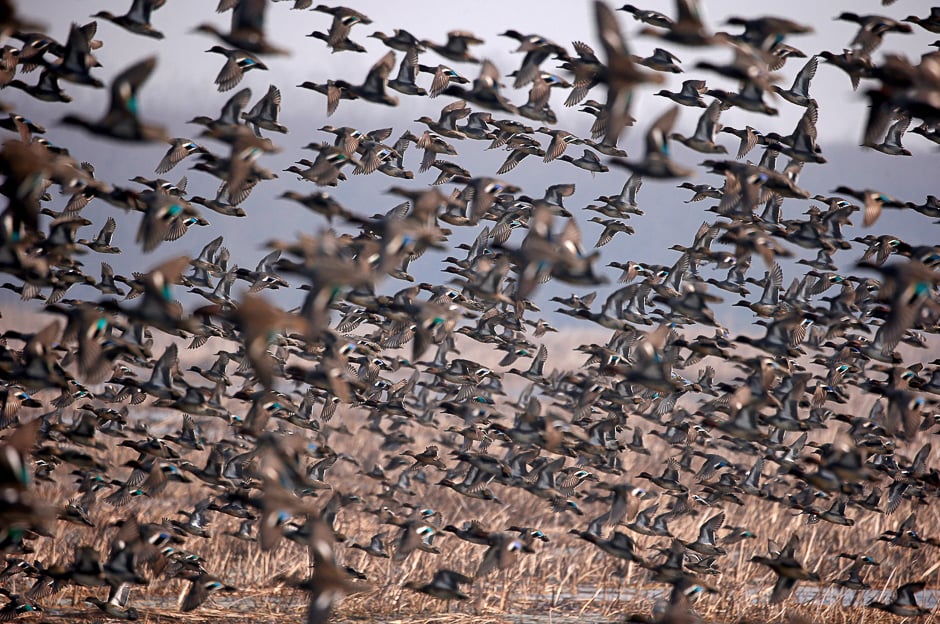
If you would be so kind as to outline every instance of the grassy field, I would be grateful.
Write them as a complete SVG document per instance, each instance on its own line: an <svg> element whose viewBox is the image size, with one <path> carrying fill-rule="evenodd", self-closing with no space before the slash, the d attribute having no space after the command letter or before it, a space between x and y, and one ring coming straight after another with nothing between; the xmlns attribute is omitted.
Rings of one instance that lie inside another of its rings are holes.
<svg viewBox="0 0 940 624"><path fill-rule="evenodd" d="M519 490L493 486L502 503L473 500L437 486L433 468L426 473L427 484L415 481L413 503L439 511L444 522L457 525L475 518L494 531L516 524L535 526L549 535L549 543L536 542L534 554L524 555L511 567L475 581L468 589L469 601L449 604L404 589L408 580L427 582L438 568L448 568L472 575L486 547L470 544L445 533L434 542L443 552L439 555L417 552L400 565L347 547L353 542L367 543L370 536L385 529L394 538L397 527L381 526L372 512L378 490L350 464L338 462L330 481L346 493L357 492L366 502L341 509L335 528L349 539L337 547L339 561L366 574L361 592L347 597L338 610L337 621L516 621L525 616L550 621L563 616L598 621L619 621L627 614L649 614L666 586L649 582L646 570L612 557L567 532L606 510L605 502L584 503L585 517L550 512L547 503ZM937 583L937 550L927 545L915 550L895 547L877 539L883 531L895 528L916 507L906 500L893 515L850 510L857 522L851 528L827 523L807 524L806 517L776 504L749 498L746 506L726 505L727 525L747 528L757 536L727 547L728 554L719 559L720 574L706 579L719 592L702 596L693 607L707 622L784 621L796 614L813 622L876 622L893 617L861 606L876 595L859 596L828 583L843 574L850 562L836 556L840 553L866 553L882 564L865 570L865 580L874 588L890 589L879 599L889 600L892 587L919 578ZM213 513L210 539L188 538L183 549L204 559L208 570L240 591L213 600L192 614L179 614L174 598L188 586L187 581L155 579L149 588L132 591L132 600L146 621L276 621L299 621L306 606L306 594L286 587L279 579L306 576L310 562L305 548L285 540L274 552L262 552L258 545L222 535L237 528L237 519ZM194 484L172 483L158 499L139 498L119 510L102 503L90 510L96 529L59 522L54 526L54 539L39 539L33 557L42 561L67 563L75 545L106 545L116 529L109 527L118 519L132 516L151 521L178 517L177 510L189 508L207 492ZM748 561L753 555L766 554L768 537L782 543L795 530L803 538L800 556L808 569L819 574L823 584L804 583L784 605L770 606L766 600L775 575L766 568ZM89 589L69 587L58 596L58 606L49 606L44 621L70 621L82 613L93 619L101 614L81 603ZM700 523L717 510L698 507L696 517L684 517L669 524L675 536L685 541L694 540ZM59 484L40 483L42 498L63 503L75 493L62 468ZM917 506L917 526L921 534L932 538L940 522L935 506ZM627 467L629 474L657 470L669 447L656 441L649 459ZM362 443L362 436L374 435L360 429L357 438L336 435L331 442L340 453ZM653 545L663 546L663 539L634 535L642 554L651 559ZM106 454L113 467L137 456L131 449L118 448ZM12 591L26 591L28 582L14 577ZM357 430L357 415L345 415L347 427ZM199 451L185 457L197 465L205 459ZM316 499L325 503L330 491Z"/></svg>
<svg viewBox="0 0 940 624"><path fill-rule="evenodd" d="M337 545L338 561L363 572L368 579L339 605L335 621L506 622L623 621L627 616L650 617L668 587L650 581L647 570L608 555L567 532L581 528L610 507L588 483L578 489L583 516L552 512L547 502L516 488L491 485L500 502L474 500L435 484L444 474L428 467L411 482L414 495L382 499L382 486L362 474L397 453L380 451L382 437L366 429L362 411L341 409L331 422L328 443L337 452L355 457L359 465L340 460L329 472L329 482L335 490L359 495L363 502L340 509L334 528L347 539ZM890 622L899 618L863 606L872 599L889 601L896 586L919 579L938 586L938 549L925 543L918 549L899 548L877 538L916 512L916 530L926 538L940 537L940 512L917 499L904 500L892 515L880 514L848 506L854 526L814 523L787 506L748 496L745 505L723 504L727 526L749 530L755 536L725 547L729 553L718 560L718 573L703 580L717 591L703 594L692 606L708 622ZM262 552L259 545L223 535L238 528L239 520L212 512L209 540L189 536L182 549L202 558L206 569L239 591L213 598L193 613L179 613L175 603L189 582L155 577L149 587L132 590L131 601L146 622L302 622L309 596L286 585L284 579L307 577L311 564L306 548L285 540L273 552ZM372 535L387 530L390 550L399 528L380 524L376 512L383 504L400 511L403 507L434 509L440 526L478 520L490 530L505 530L512 525L535 526L550 537L507 569L477 579L467 588L468 601L447 603L405 589L406 581L426 582L442 567L473 576L486 548L443 533L434 540L442 554L417 552L400 564L371 557L348 546L354 542L367 543ZM195 479L191 484L171 483L158 498L136 497L127 507L115 508L100 501L89 510L95 529L59 521L51 525L52 537L35 540L36 552L25 557L48 564L69 564L75 546L93 545L104 559L118 520L131 517L150 522L173 518L215 492ZM752 556L768 554L768 538L782 544L795 531L802 537L797 556L822 582L803 582L783 605L767 604L775 576L768 568L749 561ZM643 470L659 475L665 459L678 453L658 437L646 435L650 456L624 452L624 476L600 475L606 483L632 482L658 494L657 487L634 477ZM102 613L82 601L92 590L70 587L42 602L46 610L41 621L58 622L101 619ZM606 341L604 331L549 337L550 367L576 371L586 356L563 345ZM860 595L833 584L852 564L839 553L865 553L881 564L864 569L864 579L874 589ZM60 507L77 494L77 479L65 463L55 470L56 483L36 482L40 497ZM151 434L163 435L179 428L180 413L139 406L133 409L131 424L145 421ZM437 427L410 426L408 433L416 439L408 448L420 449L430 442L453 447L455 438L443 430L460 421L439 412ZM680 541L695 540L701 523L720 509L694 503L695 514L670 521L670 529ZM112 468L136 458L137 453L106 437L107 450L90 452ZM632 534L644 559L660 560L654 548L668 546L668 540ZM767 462L763 480L775 482L780 495L791 494L793 478L776 475L777 465ZM904 466L930 437L924 433L895 451L898 463ZM845 435L840 426L811 432L810 443L838 442ZM218 420L201 421L209 441L231 436L231 431ZM20 576L0 581L0 585L14 592L26 592L33 581ZM664 427L632 414L627 423L650 433ZM841 407L847 413L866 414L872 397ZM209 451L184 451L183 459L202 467ZM754 462L752 456L728 453L730 460L745 467ZM466 357L480 356L473 342L460 342ZM929 591L919 596L921 603L933 609L937 597ZM324 505L333 492L323 489L313 500L316 507ZM125 479L130 468L113 468L107 478ZM682 477L694 493L701 489L686 473ZM738 371L723 369L718 376L730 380ZM504 422L512 417L508 406L499 406ZM489 452L499 457L505 452L496 442ZM236 414L247 408L234 400L230 407ZM938 449L932 449L927 466L936 464ZM509 397L519 391L507 375ZM671 497L659 493L662 512ZM698 439L697 446L707 448L708 440ZM821 500L817 506L826 509L831 501ZM641 501L642 508L656 501Z"/></svg>

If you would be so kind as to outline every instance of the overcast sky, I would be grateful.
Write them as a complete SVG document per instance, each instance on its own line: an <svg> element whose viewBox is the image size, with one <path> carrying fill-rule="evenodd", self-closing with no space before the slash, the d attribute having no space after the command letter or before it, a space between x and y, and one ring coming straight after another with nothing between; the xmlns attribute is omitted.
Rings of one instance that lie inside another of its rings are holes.
<svg viewBox="0 0 940 624"><path fill-rule="evenodd" d="M368 54L330 53L323 42L304 35L330 27L329 14L290 10L291 2L272 3L268 11L268 37L293 53L287 57L264 57L271 70L249 72L240 87L251 86L254 102L274 83L283 91L282 121L291 133L271 137L283 150L260 163L280 173L280 179L260 185L243 206L250 216L238 219L205 212L213 227L197 229L144 258L133 242L139 216L118 214L118 241L126 257L113 263L122 270L143 270L172 255L196 254L205 243L221 233L237 264L253 266L264 253L262 244L272 238L293 238L298 231L313 232L327 225L324 219L276 196L287 189L310 193L317 188L282 170L298 159L314 154L299 148L312 141L333 140L316 129L327 123L353 126L364 130L392 126L394 138L407 129L419 133L424 127L412 121L423 114L434 116L450 100L403 96L397 109L344 100L333 117L326 117L324 96L294 86L305 80L323 82L332 77L361 83L369 67L388 49L368 34L403 27L420 37L443 43L450 29L470 30L487 42L473 52L494 62L505 75L519 66L523 55L511 53L517 42L498 34L509 28L543 35L565 46L583 39L598 49L590 3L568 0L443 2L366 0L349 4L369 15L375 23L355 26L351 37L368 48ZM158 68L141 92L140 110L143 118L165 124L171 136L195 137L200 127L184 123L195 115L215 115L231 93L217 93L213 81L224 59L204 52L218 41L192 30L203 21L227 30L230 14L215 14L215 0L171 0L151 17L154 27L167 34L162 42L131 34L101 19L97 36L105 45L94 53L103 65L96 73L104 82L130 64L153 53L159 56ZM904 138L914 157L892 157L857 147L866 112L864 97L852 91L847 75L822 62L811 90L820 103L819 141L830 163L806 166L799 183L812 193L828 193L839 185L877 189L917 203L940 190L935 180L940 164L935 145L914 134ZM0 100L50 129L47 138L70 149L73 157L95 163L98 177L119 185L138 174L150 177L167 146L129 146L77 132L56 123L67 111L99 116L107 106L108 91L62 83L75 102L68 105L38 102L13 89L3 90ZM618 239L603 249L603 262L633 260L671 264L678 256L667 248L676 243L689 244L700 222L715 215L704 211L710 202L687 205L688 192L675 189L676 183L647 181L639 194L644 216L631 220L637 235ZM811 25L816 33L787 40L810 55L826 50L840 52L854 36L856 25L832 19L841 11L839 3L802 0L769 3L704 1L706 19L714 30L722 29L725 19L745 9L750 17L769 13ZM545 164L531 157L503 178L522 187L528 195L540 196L547 185L574 181L579 192L565 202L569 209L580 209L600 194L616 194L627 176L620 170L594 177L561 161ZM70 22L86 23L98 9L122 14L131 2L20 0L20 10L49 24L47 32L64 43ZM383 192L399 181L377 174L352 178L333 192L350 210L367 215L388 209L398 202ZM875 227L876 233L890 232L912 243L937 243L937 227L928 218L906 211L887 211ZM723 125L789 133L804 110L777 98L774 104L782 113L774 118L733 109L722 114ZM669 45L688 72L668 79L663 87L677 90L682 79L705 77L712 88L735 88L727 80L693 69L697 60L731 61L730 51L709 52ZM627 131L620 144L634 156L641 156L644 129L668 102L641 88L635 99L636 127ZM494 175L507 153L484 150L485 142L459 141L460 163L477 175ZM875 59L890 51L916 58L938 37L916 26L912 35L889 34ZM927 3L901 0L888 8L873 0L854 1L840 5L859 13L880 13L898 18L928 12ZM552 103L561 127L588 138L592 117L561 105L566 93L554 93ZM172 180L188 174L190 193L212 196L218 184L214 177L188 170L190 159L165 176ZM625 13L617 12L634 53L647 55L659 42L636 35L640 25ZM114 208L94 201L85 214L96 223L80 235L90 238ZM418 279L443 281L433 255L412 265ZM416 173L414 188L431 183L437 172L417 173L421 153L412 147L405 164ZM591 214L576 210L587 246L593 244L602 228L586 221ZM682 108L676 132L693 133L699 109ZM701 163L705 156L676 145L674 158L686 165ZM800 218L810 203L786 200L785 218ZM788 86L804 60L794 58L783 68L781 83ZM539 294L540 299L579 290L561 284ZM525 103L527 91L507 88L506 95L517 104ZM722 179L698 171L695 182L720 185ZM479 66L455 63L456 70L473 79ZM84 258L89 271L96 274L101 257L91 253ZM721 141L733 156L737 140L726 134ZM433 65L445 61L429 51L420 60ZM864 235L858 214L848 236ZM654 2L648 6L672 13L672 3ZM474 237L469 230L456 233L453 243ZM860 247L841 256L852 261L861 255ZM567 152L579 157L582 148L573 145ZM388 280L385 287L394 290L403 284ZM590 96L603 101L602 87ZM65 200L56 196L53 207L59 209ZM39 72L23 77L33 83ZM755 260L755 277L763 270ZM94 296L90 289L74 295Z"/></svg>

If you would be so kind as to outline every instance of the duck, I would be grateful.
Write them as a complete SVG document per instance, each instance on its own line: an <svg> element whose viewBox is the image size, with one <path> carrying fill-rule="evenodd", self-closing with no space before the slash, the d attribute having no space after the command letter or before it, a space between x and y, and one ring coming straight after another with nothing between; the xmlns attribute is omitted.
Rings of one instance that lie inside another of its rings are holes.
<svg viewBox="0 0 940 624"><path fill-rule="evenodd" d="M431 581L424 584L413 581L405 582L404 587L433 597L442 600L467 600L469 595L460 590L460 585L473 583L473 578L448 569L441 569L436 571Z"/></svg>
<svg viewBox="0 0 940 624"><path fill-rule="evenodd" d="M644 28L640 33L687 46L707 46L715 41L715 36L708 32L703 22L701 9L697 0L676 0L677 17L668 23L657 16L644 15L643 21L649 20L653 28ZM639 20L638 13L634 12L634 16Z"/></svg>
<svg viewBox="0 0 940 624"><path fill-rule="evenodd" d="M904 134L910 126L911 118L909 114L903 113L897 117L895 122L891 124L886 133L883 141L879 143L871 143L864 145L887 155L904 156L911 156L912 152L904 147L901 142Z"/></svg>
<svg viewBox="0 0 940 624"><path fill-rule="evenodd" d="M353 85L343 80L333 80L333 86L346 91L357 98L361 98L367 101L392 106L397 106L399 102L398 98L386 92L388 77L395 65L395 51L389 51L372 66L364 82L360 85ZM328 92L328 106L331 98ZM342 96L337 95L337 102Z"/></svg>
<svg viewBox="0 0 940 624"><path fill-rule="evenodd" d="M519 46L514 52L524 52L525 56L519 70L515 73L513 87L518 89L534 81L539 76L541 64L551 56L566 54L563 47L545 37L537 34L524 35L515 29L509 29L499 35L511 38L519 42Z"/></svg>
<svg viewBox="0 0 940 624"><path fill-rule="evenodd" d="M604 135L606 143L616 144L624 128L630 121L630 104L633 88L640 84L662 82L662 77L657 74L651 74L638 70L631 59L629 51L613 12L602 0L596 0L594 4L594 13L596 29L604 47L608 70L606 76L608 91L606 106L607 118L607 125Z"/></svg>
<svg viewBox="0 0 940 624"><path fill-rule="evenodd" d="M223 583L217 578L207 573L203 572L188 579L191 584L187 591L182 595L180 606L181 612L189 612L193 611L206 601L212 593L220 591L230 593L238 590L234 587Z"/></svg>
<svg viewBox="0 0 940 624"><path fill-rule="evenodd" d="M684 546L690 550L707 557L712 556L722 555L726 553L724 549L717 545L717 539L715 533L724 525L725 514L722 512L717 514L702 524L697 540L693 542L684 543Z"/></svg>
<svg viewBox="0 0 940 624"><path fill-rule="evenodd" d="M614 531L609 539L603 539L598 535L589 531L580 531L576 529L569 531L584 540L595 545L604 552L617 558L637 563L644 567L651 565L636 553L636 545L633 539L627 535L619 531Z"/></svg>
<svg viewBox="0 0 940 624"><path fill-rule="evenodd" d="M558 157L561 160L592 173L592 174L609 172L609 168L601 162L598 156L592 150L583 150L583 154L580 158L575 158L568 154L564 154Z"/></svg>
<svg viewBox="0 0 940 624"><path fill-rule="evenodd" d="M416 79L419 72L418 53L416 47L406 51L402 58L396 78L388 80L388 86L396 91L408 95L424 96L429 94L426 90L416 84Z"/></svg>
<svg viewBox="0 0 940 624"><path fill-rule="evenodd" d="M229 91L240 84L246 73L252 70L268 70L268 66L254 55L235 48L229 48L219 45L214 45L205 52L219 54L226 57L226 61L215 80L219 92Z"/></svg>
<svg viewBox="0 0 940 624"><path fill-rule="evenodd" d="M820 580L818 574L805 570L801 564L795 559L795 549L799 547L800 541L797 535L793 534L785 547L773 558L758 556L751 557L751 561L770 567L778 576L770 597L770 603L775 604L781 602L790 594L797 583L801 580L808 580L816 582Z"/></svg>
<svg viewBox="0 0 940 624"><path fill-rule="evenodd" d="M305 81L297 87L308 89L322 94L327 97L327 115L330 116L336 111L341 100L355 100L359 98L359 95L349 88L349 84L342 81L329 80L325 83L318 83L311 81Z"/></svg>
<svg viewBox="0 0 940 624"><path fill-rule="evenodd" d="M365 24L371 24L372 20L362 13L347 7L327 7L321 4L311 10L332 14L333 18L328 33L323 33L319 31L315 31L308 36L325 41L333 53L341 51L366 52L366 48L351 40L348 36L353 26L360 23Z"/></svg>
<svg viewBox="0 0 940 624"><path fill-rule="evenodd" d="M694 135L689 137L676 133L671 134L670 138L679 142L696 151L704 153L727 153L727 149L723 146L715 143L715 139L720 129L719 117L723 106L718 100L714 100L707 108L698 121Z"/></svg>
<svg viewBox="0 0 940 624"><path fill-rule="evenodd" d="M122 585L127 590L113 592L114 595L109 597L108 601L103 601L98 598L93 596L85 598L85 602L92 604L110 617L121 620L135 621L139 619L140 615L138 611L135 607L129 607L125 608L129 592L130 585Z"/></svg>
<svg viewBox="0 0 940 624"><path fill-rule="evenodd" d="M38 81L35 85L28 84L18 79L14 79L8 82L6 86L18 89L35 98L42 101L51 102L68 103L72 101L72 97L63 90L59 84L59 78L54 72L48 69L43 69L40 73Z"/></svg>
<svg viewBox="0 0 940 624"><path fill-rule="evenodd" d="M165 130L161 126L145 123L138 118L137 92L156 67L157 57L151 56L128 67L114 78L111 85L111 100L108 111L101 119L94 121L71 114L66 115L60 123L78 126L93 134L123 141L140 142L167 141Z"/></svg>
<svg viewBox="0 0 940 624"><path fill-rule="evenodd" d="M933 6L927 17L923 18L912 15L905 18L900 21L916 24L928 31L934 33L940 33L940 12Z"/></svg>
<svg viewBox="0 0 940 624"><path fill-rule="evenodd" d="M91 70L101 65L92 53L92 40L97 29L97 22L92 22L85 27L72 23L65 46L53 46L51 41L44 38L29 42L37 44L33 51L37 59L41 59L47 48L56 48L56 55L60 57L58 61L46 66L58 79L95 88L101 88L105 85L97 78L91 75ZM28 63L31 54L21 52L20 63Z"/></svg>
<svg viewBox="0 0 940 624"><path fill-rule="evenodd" d="M367 37L379 39L381 42L394 50L410 53L413 49L416 53L421 53L427 50L418 38L405 29L395 28L392 35L387 35L380 31L375 31Z"/></svg>
<svg viewBox="0 0 940 624"><path fill-rule="evenodd" d="M153 27L150 21L152 11L160 8L165 4L165 0L133 0L129 11L123 15L115 15L107 11L99 11L91 17L105 19L132 33L141 35L156 39L164 39L165 35Z"/></svg>
<svg viewBox="0 0 940 624"><path fill-rule="evenodd" d="M215 25L208 23L204 23L197 26L194 31L212 35L233 47L253 54L272 55L288 55L288 51L272 43L267 39L264 27L267 4L264 0L242 0L232 6L232 15L229 32L220 31Z"/></svg>
<svg viewBox="0 0 940 624"><path fill-rule="evenodd" d="M270 85L266 93L249 111L241 113L241 118L255 129L255 133L260 136L260 130L263 129L286 134L289 130L278 121L281 104L281 91L274 85Z"/></svg>
<svg viewBox="0 0 940 624"><path fill-rule="evenodd" d="M644 177L667 179L686 177L691 174L691 170L676 163L670 157L668 142L668 138L678 115L678 106L673 106L665 112L651 125L646 135L646 154L643 161L634 161L618 158L611 159L611 164L627 169Z"/></svg>
<svg viewBox="0 0 940 624"><path fill-rule="evenodd" d="M519 539L510 533L502 532L494 532L489 534L487 540L488 548L475 573L475 578L482 578L494 570L502 570L513 564L519 552L525 550L525 544Z"/></svg>
<svg viewBox="0 0 940 624"><path fill-rule="evenodd" d="M637 55L630 56L634 62L647 67L656 71L667 73L683 73L681 66L677 63L681 63L680 59L670 52L662 48L657 47L649 57L641 57Z"/></svg>
<svg viewBox="0 0 940 624"><path fill-rule="evenodd" d="M865 605L869 608L881 610L886 612L905 617L915 617L927 614L930 610L919 606L916 601L915 594L925 589L926 584L922 582L913 582L899 586L896 591L892 601L889 603L884 603L877 601L872 601Z"/></svg>
<svg viewBox="0 0 940 624"><path fill-rule="evenodd" d="M701 96L708 90L705 80L684 80L679 92L673 92L666 90L661 90L654 95L667 98L681 105L693 107L706 108L707 105Z"/></svg>
<svg viewBox="0 0 940 624"><path fill-rule="evenodd" d="M492 111L517 113L519 109L500 93L499 70L493 63L485 59L481 63L480 73L468 90L457 84L449 84L439 93L456 97Z"/></svg>
<svg viewBox="0 0 940 624"><path fill-rule="evenodd" d="M441 56L452 61L459 62L480 63L480 60L470 53L470 46L484 44L483 40L478 38L469 31L454 30L447 33L447 42L444 44L437 44L427 40L422 40L420 43L428 49L432 50Z"/></svg>
<svg viewBox="0 0 940 624"><path fill-rule="evenodd" d="M819 56L812 56L801 69L797 74L790 89L785 89L777 85L771 85L773 91L788 101L799 106L805 107L809 105L811 98L809 91L810 84L817 71Z"/></svg>
<svg viewBox="0 0 940 624"><path fill-rule="evenodd" d="M638 474L639 478L647 479L666 490L672 492L684 493L689 489L679 481L679 464L675 459L671 458L667 461L667 466L661 476L654 476L645 471Z"/></svg>

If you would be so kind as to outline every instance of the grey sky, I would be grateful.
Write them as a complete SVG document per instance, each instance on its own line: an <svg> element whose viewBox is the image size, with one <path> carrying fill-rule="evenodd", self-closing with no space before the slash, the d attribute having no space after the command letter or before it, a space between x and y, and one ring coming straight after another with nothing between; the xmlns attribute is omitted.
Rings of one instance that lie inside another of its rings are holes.
<svg viewBox="0 0 940 624"><path fill-rule="evenodd" d="M333 137L316 130L325 123L354 126L364 130L392 125L395 134L424 129L411 121L424 114L434 116L450 100L402 96L398 108L343 101L334 117L326 118L324 96L293 87L303 81L342 78L358 83L386 48L368 33L402 27L422 38L443 42L449 29L468 29L487 41L474 52L495 62L504 74L518 68L523 55L511 53L517 42L497 34L509 28L543 35L563 45L582 39L598 49L590 3L570 0L497 2L486 0L469 3L366 0L346 3L368 14L375 23L354 27L351 37L368 48L368 54L330 53L323 42L304 35L330 27L329 14L290 10L290 2L273 3L268 10L268 36L294 53L288 57L265 57L271 71L251 71L239 87L250 86L256 101L272 83L283 91L282 122L290 128L289 135L271 137L283 150L261 162L278 173L298 158L312 156L300 146ZM103 65L97 75L106 81L129 64L152 53L160 55L157 70L142 90L140 106L143 118L164 123L172 136L195 136L200 128L184 122L197 114L215 115L231 93L218 93L212 84L223 57L203 53L217 41L191 30L205 20L227 29L229 16L214 14L215 0L171 0L153 15L153 25L168 35L162 42L134 35L100 19L97 37L106 43L96 54ZM827 193L839 185L873 188L916 202L940 190L934 179L940 167L936 146L913 134L904 138L913 158L891 157L857 147L865 114L865 102L841 71L822 62L811 90L820 103L819 139L830 164L805 167L799 184L813 193ZM263 255L262 242L324 227L325 220L290 202L274 199L285 189L311 193L316 187L282 171L279 180L260 185L243 206L250 216L240 220L205 212L213 227L192 230L181 240L161 245L151 257L142 257L133 241L139 217L118 215L118 243L125 249L122 270L143 270L172 255L197 253L204 243L222 233L238 265L252 265ZM49 139L97 165L97 176L117 185L138 174L150 177L166 146L128 146L94 138L56 124L72 108L96 116L107 107L107 91L63 84L75 101L69 105L41 103L9 88L0 94L15 110L47 126ZM715 215L703 211L710 203L682 204L689 194L670 183L647 181L640 192L640 205L647 215L631 220L637 235L618 239L603 249L603 262L631 259L671 264L678 255L667 248L674 243L689 244L697 225ZM824 50L839 51L852 39L856 25L831 19L842 10L838 3L801 0L771 3L716 1L704 2L708 21L716 31L730 14L777 15L812 25L817 33L787 40L810 55ZM536 197L550 184L575 181L579 192L565 203L581 223L586 245L593 245L601 229L580 209L600 194L616 194L627 176L620 170L594 177L563 162L545 164L531 158L505 177ZM85 23L96 10L126 11L130 1L34 0L19 3L22 11L46 21L50 34L64 42L70 22ZM386 210L397 202L383 191L400 181L377 174L356 177L331 192L352 210L365 215ZM789 133L804 110L778 99L773 103L782 113L774 118L732 109L722 114L723 125ZM921 215L888 210L875 227L916 243L936 243L937 227ZM632 156L639 156L646 125L668 103L648 89L638 92L634 112L639 121L620 141ZM501 150L485 152L483 142L459 141L460 162L476 175L493 175L507 154ZM913 35L889 34L876 59L889 50L916 58L937 37L915 26ZM662 86L675 89L683 78L706 77L710 87L735 88L726 80L694 69L695 62L707 56L699 50L667 45L682 61L687 71ZM928 3L903 1L886 8L875 0L851 1L843 6L858 13L879 13L897 17L928 13ZM563 107L564 93L554 93L551 103L559 118L558 126L587 138L592 117ZM190 193L213 196L218 181L188 168L189 160L165 176L174 180L187 173ZM634 52L645 55L658 45L657 40L634 36L640 27L628 14L617 12ZM412 265L418 279L443 281L432 255ZM436 172L417 174L420 153L412 147L405 164L416 172L414 188L431 183ZM699 111L683 107L676 131L692 134ZM85 212L97 228L114 209L96 201ZM810 203L787 200L784 205L785 218L800 218ZM676 145L675 158L690 166L706 157ZM803 62L795 58L781 72L788 86ZM518 104L525 102L527 91L507 89L507 96ZM454 68L472 79L479 66L461 63ZM96 273L100 258L91 253L84 258L89 272ZM698 171L695 181L720 185L721 179ZM637 3L671 13L672 2ZM712 61L731 60L729 51L707 52ZM539 300L570 288L560 285L540 293ZM420 60L425 63L447 62L428 51ZM733 155L737 140L727 135L721 140ZM863 235L860 216L848 236ZM843 260L855 260L861 248L842 253ZM476 233L465 230L456 234L454 244ZM762 270L757 259L752 272L758 277ZM400 282L387 281L386 288L398 289ZM602 87L590 96L604 100ZM582 148L573 146L568 152L579 156Z"/></svg>

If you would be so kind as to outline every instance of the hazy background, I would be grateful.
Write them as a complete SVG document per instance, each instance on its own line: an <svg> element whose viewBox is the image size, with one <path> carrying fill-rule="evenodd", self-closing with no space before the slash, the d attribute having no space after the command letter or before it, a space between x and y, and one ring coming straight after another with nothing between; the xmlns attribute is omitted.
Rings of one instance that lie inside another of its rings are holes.
<svg viewBox="0 0 940 624"><path fill-rule="evenodd" d="M315 232L327 226L325 219L277 196L287 189L308 193L318 188L280 170L315 153L299 149L311 141L332 140L333 136L316 130L325 124L371 129L393 126L391 142L407 129L419 134L425 127L412 121L425 113L433 117L452 99L403 96L397 108L344 100L331 118L326 116L325 96L294 87L302 82L342 78L358 84L387 47L366 35L401 27L420 37L443 43L450 29L470 30L487 42L473 50L478 57L491 59L505 75L519 67L523 54L512 54L518 43L498 34L510 28L543 35L563 45L582 39L599 51L591 3L566 0L458 3L425 1L389 2L364 0L347 4L368 14L375 23L353 27L351 38L368 48L367 54L330 53L323 42L304 35L329 28L331 15L290 9L292 2L271 3L267 15L269 39L293 52L289 57L263 57L271 71L250 71L238 88L252 87L252 104L274 83L283 94L281 121L291 130L287 136L267 133L283 151L263 157L260 164L280 173L280 179L259 185L243 206L250 216L239 219L203 211L212 227L191 229L181 240L164 244L145 257L133 241L140 216L125 214L97 200L83 212L95 224L79 232L91 239L109 214L119 219L115 242L125 250L121 258L90 253L83 258L88 273L97 276L100 260L110 261L118 271L145 270L165 258L182 254L196 255L203 245L221 233L236 265L253 267L272 238L293 239L298 232ZM161 42L129 33L100 19L97 36L105 45L95 53L103 66L94 73L105 82L128 65L148 55L159 55L157 70L141 91L140 109L143 119L164 124L171 136L196 138L202 128L185 122L196 115L215 116L233 92L218 93L213 82L225 58L204 52L218 41L192 30L205 21L227 31L231 14L215 14L215 0L170 0L151 20L167 37ZM904 138L914 157L892 157L857 147L867 107L841 70L821 62L810 92L820 102L819 141L830 164L806 166L798 183L812 194L829 192L839 185L876 189L919 204L928 193L938 194L940 163L935 145L914 134ZM40 102L12 89L2 90L0 100L48 128L47 139L68 148L76 159L93 162L98 177L120 186L136 175L151 177L166 145L136 146L95 138L57 123L67 111L98 117L107 107L108 91L62 83L74 101L67 105ZM705 210L712 202L684 205L690 194L670 182L646 181L638 197L645 216L632 218L635 236L618 235L603 251L602 263L631 260L671 264L679 257L669 246L689 243L700 222L715 216ZM842 9L900 17L928 14L930 3L901 0L888 8L873 0L840 3L799 0L769 3L704 1L707 23L717 31L731 14L784 16L815 27L815 34L787 39L810 56L824 50L840 52L856 33L857 25L833 19ZM587 247L594 244L601 229L581 209L599 195L617 194L627 175L620 170L594 176L561 161L545 164L531 156L503 179L520 186L531 196L540 197L547 186L561 182L576 182L578 192L564 203L577 216ZM417 188L431 183L438 172L417 173L422 152L412 147L404 164L417 175L410 183L381 175L356 176L331 191L348 209L364 215L385 211L399 201L384 192L397 183ZM50 36L65 42L70 22L86 23L97 10L125 13L131 2L33 0L17 4L26 15L46 22ZM937 244L937 229L931 220L910 211L886 210L872 231L893 234L913 244ZM732 109L721 114L723 125L789 133L804 110L777 97L778 118ZM731 51L692 49L666 44L682 61L687 73L668 77L663 87L676 91L683 79L704 77L712 88L734 89L734 83L693 68L698 60L731 61ZM635 99L636 128L628 129L620 143L632 156L642 157L642 136L650 121L670 103L642 88ZM454 141L461 156L453 158L476 175L494 175L508 152L485 149L485 141ZM913 35L888 34L875 59L890 51L916 58L938 37L914 25ZM562 106L567 91L555 92L551 101L561 127L587 139L593 117ZM218 180L187 168L196 161L189 159L165 176L174 182L187 174L190 194L214 197ZM648 55L659 41L635 35L641 25L626 13L616 12L635 54ZM438 255L429 254L412 264L411 271L419 281L443 282ZM586 291L553 282L536 293L542 309L554 309L547 297ZM701 109L682 108L676 131L691 135ZM675 144L674 155L682 164L695 165L707 157ZM785 200L784 218L801 218L811 202ZM781 72L787 87L806 59L791 59ZM525 103L528 89L513 90L508 84L504 93L517 105ZM862 254L859 247L836 255L847 268ZM457 227L451 244L474 238L476 231ZM478 73L478 64L451 64L471 80ZM693 182L720 185L723 179L699 171ZM98 298L92 289L78 286L68 296ZM644 6L672 14L673 3L647 2ZM846 229L847 238L866 234L856 213L855 227ZM420 58L424 64L450 63L429 51ZM300 299L296 293L279 295L282 306L296 305ZM736 152L737 138L721 135L731 157ZM388 278L380 288L392 292L406 284ZM785 283L805 272L787 264ZM5 290L0 305L23 305ZM750 273L759 278L764 268L756 257ZM56 195L51 207L59 210L67 199ZM599 87L589 96L604 101L606 91ZM216 153L227 152L226 146L205 142ZM424 73L417 82L427 88L431 77ZM580 157L582 146L572 146L567 153ZM566 317L552 314L554 324L566 323ZM620 272L605 268L612 283ZM558 63L549 60L541 66L552 71ZM37 72L20 77L34 84ZM756 161L761 155L757 149L748 156ZM617 285L602 288L602 296Z"/></svg>

